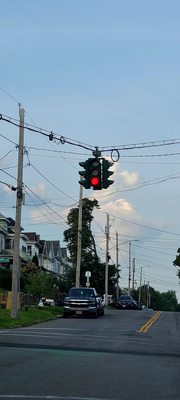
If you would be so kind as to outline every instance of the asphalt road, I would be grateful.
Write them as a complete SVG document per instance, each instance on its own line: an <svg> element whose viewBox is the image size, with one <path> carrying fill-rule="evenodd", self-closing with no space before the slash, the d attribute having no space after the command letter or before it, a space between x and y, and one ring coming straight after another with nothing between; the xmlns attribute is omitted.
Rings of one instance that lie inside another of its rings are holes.
<svg viewBox="0 0 180 400"><path fill-rule="evenodd" d="M139 400L180 399L180 313L160 313L143 311L107 310L104 317L94 318L62 318L25 328L6 330L0 330L0 399L54 399L129 400Z"/></svg>

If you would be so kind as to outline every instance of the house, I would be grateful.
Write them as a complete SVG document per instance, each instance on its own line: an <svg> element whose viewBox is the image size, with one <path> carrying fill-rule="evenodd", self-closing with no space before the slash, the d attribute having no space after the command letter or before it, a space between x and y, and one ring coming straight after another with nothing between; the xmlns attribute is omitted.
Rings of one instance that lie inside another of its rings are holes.
<svg viewBox="0 0 180 400"><path fill-rule="evenodd" d="M27 238L26 247L27 245L27 253L28 257L32 260L32 259L36 254L39 260L39 250L41 246L40 243L40 235L36 234L36 232L26 232L24 233Z"/></svg>
<svg viewBox="0 0 180 400"><path fill-rule="evenodd" d="M40 240L40 245L41 245L40 249L39 256L40 267L46 271L50 271L56 274L60 275L61 256L61 252L60 241L52 241Z"/></svg>
<svg viewBox="0 0 180 400"><path fill-rule="evenodd" d="M12 218L8 217L3 216L5 215L0 214L0 266L3 267L11 267L13 263L14 238L15 226L15 222ZM23 228L21 227L20 239L19 254L21 260L21 264L27 263L28 259L26 245L26 239L27 239L23 232Z"/></svg>
<svg viewBox="0 0 180 400"><path fill-rule="evenodd" d="M66 248L61 248L60 241L53 241L41 240L39 235L35 232L24 232L24 229L21 227L20 237L19 254L21 265L25 265L28 261L31 261L34 256L37 255L39 263L39 266L42 270L52 272L60 276L65 274L65 270L67 263L67 252ZM14 243L15 227L15 223L14 219L5 216L0 213L0 267L12 268L13 260Z"/></svg>

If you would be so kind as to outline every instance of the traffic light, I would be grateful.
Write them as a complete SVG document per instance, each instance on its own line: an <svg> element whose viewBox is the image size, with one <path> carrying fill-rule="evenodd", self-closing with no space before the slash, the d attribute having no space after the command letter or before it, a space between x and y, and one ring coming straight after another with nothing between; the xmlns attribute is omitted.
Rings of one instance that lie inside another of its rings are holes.
<svg viewBox="0 0 180 400"><path fill-rule="evenodd" d="M83 186L84 186L85 189L89 189L91 185L90 184L90 165L89 160L91 159L89 159L84 162L79 162L79 165L83 167L84 169L83 171L79 171L80 176L85 179L82 179L78 182Z"/></svg>
<svg viewBox="0 0 180 400"><path fill-rule="evenodd" d="M107 160L103 158L102 165L102 188L108 188L111 184L115 183L113 182L115 181L107 179L110 177L108 176L110 176L115 172L113 171L109 171L109 168L113 166L114 163Z"/></svg>
<svg viewBox="0 0 180 400"><path fill-rule="evenodd" d="M89 169L89 177L90 187L92 187L94 191L95 190L101 190L102 188L102 168L101 159L96 158L93 158L89 159L89 161L90 166Z"/></svg>

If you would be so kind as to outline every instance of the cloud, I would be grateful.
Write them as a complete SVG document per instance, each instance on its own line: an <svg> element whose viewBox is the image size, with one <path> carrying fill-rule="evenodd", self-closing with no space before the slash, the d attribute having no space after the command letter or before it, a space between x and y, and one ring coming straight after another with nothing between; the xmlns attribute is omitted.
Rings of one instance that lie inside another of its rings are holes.
<svg viewBox="0 0 180 400"><path fill-rule="evenodd" d="M45 184L43 182L39 182L36 186L32 186L31 189L31 190L35 195L42 196L47 196L47 192Z"/></svg>
<svg viewBox="0 0 180 400"><path fill-rule="evenodd" d="M119 174L119 178L121 178L121 179L125 184L130 185L134 185L138 183L139 181L139 174L136 172L131 172L124 170L126 171L120 171Z"/></svg>

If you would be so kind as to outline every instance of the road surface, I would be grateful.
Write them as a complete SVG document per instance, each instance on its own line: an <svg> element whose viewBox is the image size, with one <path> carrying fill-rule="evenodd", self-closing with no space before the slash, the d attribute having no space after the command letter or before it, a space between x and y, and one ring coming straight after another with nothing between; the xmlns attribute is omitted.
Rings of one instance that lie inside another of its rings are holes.
<svg viewBox="0 0 180 400"><path fill-rule="evenodd" d="M0 369L0 399L22 399L26 400L47 399L63 399L120 400L157 400L161 399L165 400L180 399L180 313L118 310L107 310L104 317L94 318L71 318L65 319L61 318L24 328L19 328L8 330L0 330L0 352L1 356Z"/></svg>

